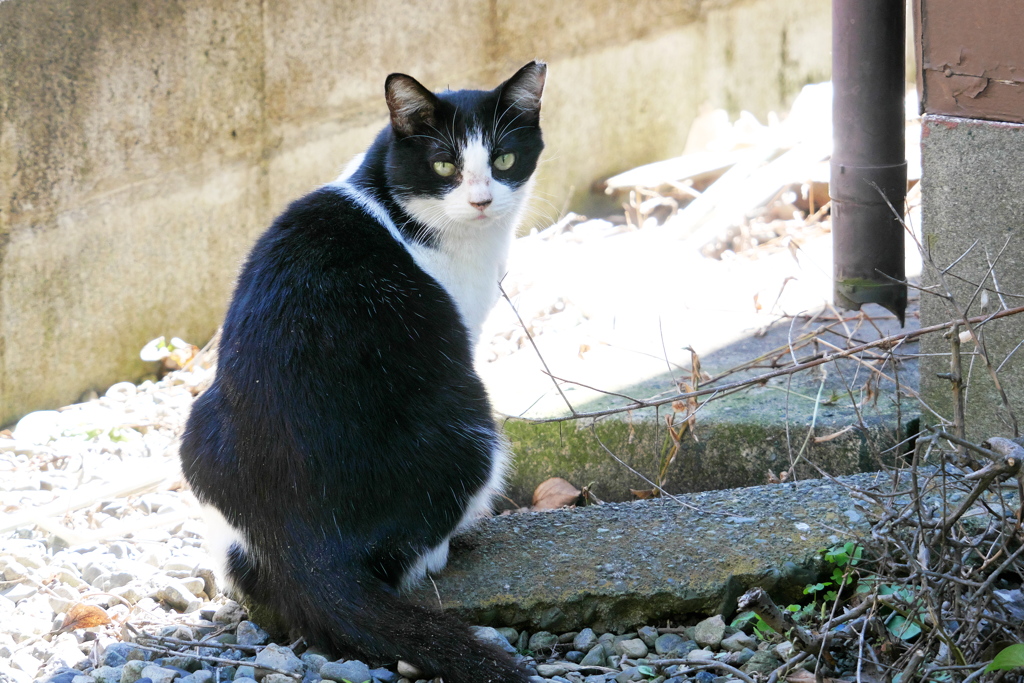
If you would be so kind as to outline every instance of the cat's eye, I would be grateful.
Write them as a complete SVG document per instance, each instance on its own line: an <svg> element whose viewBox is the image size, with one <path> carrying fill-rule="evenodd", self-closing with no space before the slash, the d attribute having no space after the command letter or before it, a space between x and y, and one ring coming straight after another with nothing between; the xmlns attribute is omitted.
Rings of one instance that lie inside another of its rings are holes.
<svg viewBox="0 0 1024 683"><path fill-rule="evenodd" d="M515 155L512 153L506 153L499 156L494 160L493 164L496 169L501 171L505 171L511 168L515 162Z"/></svg>
<svg viewBox="0 0 1024 683"><path fill-rule="evenodd" d="M439 175L443 177L448 177L454 174L456 170L454 163L443 161L437 161L433 163L433 170Z"/></svg>

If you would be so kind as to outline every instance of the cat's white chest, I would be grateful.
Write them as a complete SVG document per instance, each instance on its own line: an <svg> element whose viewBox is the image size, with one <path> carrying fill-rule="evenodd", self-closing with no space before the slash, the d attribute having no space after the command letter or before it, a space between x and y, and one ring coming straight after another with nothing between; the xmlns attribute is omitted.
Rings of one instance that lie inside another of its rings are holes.
<svg viewBox="0 0 1024 683"><path fill-rule="evenodd" d="M438 281L454 300L461 316L469 331L471 345L475 345L479 337L483 323L500 296L499 281L503 276L513 235L513 226L504 223L489 225L475 235L462 235L456 244L452 239L435 247L414 244L409 247L415 261L420 267Z"/></svg>

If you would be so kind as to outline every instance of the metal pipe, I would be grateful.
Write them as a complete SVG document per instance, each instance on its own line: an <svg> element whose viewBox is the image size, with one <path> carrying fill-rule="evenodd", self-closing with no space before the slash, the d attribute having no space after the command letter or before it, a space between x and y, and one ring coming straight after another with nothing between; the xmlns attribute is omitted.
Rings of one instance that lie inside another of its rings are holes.
<svg viewBox="0 0 1024 683"><path fill-rule="evenodd" d="M833 0L833 149L830 186L834 265L834 301L843 308L858 311L863 303L876 303L895 313L903 324L907 299L904 240L902 223L907 183L907 164L905 158L905 32L906 12L904 0Z"/></svg>

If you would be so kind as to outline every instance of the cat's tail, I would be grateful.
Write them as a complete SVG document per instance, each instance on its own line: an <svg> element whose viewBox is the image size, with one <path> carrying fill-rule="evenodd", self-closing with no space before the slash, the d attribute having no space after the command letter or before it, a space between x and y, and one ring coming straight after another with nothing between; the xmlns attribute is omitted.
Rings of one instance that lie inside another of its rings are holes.
<svg viewBox="0 0 1024 683"><path fill-rule="evenodd" d="M297 582L291 595L280 595L277 607L286 621L313 645L338 653L357 652L369 659L385 663L403 660L416 666L425 674L443 677L444 683L527 683L528 675L504 650L476 639L466 624L444 613L403 600L390 586L357 566L341 567L333 561L334 568L307 562L291 568L292 578Z"/></svg>

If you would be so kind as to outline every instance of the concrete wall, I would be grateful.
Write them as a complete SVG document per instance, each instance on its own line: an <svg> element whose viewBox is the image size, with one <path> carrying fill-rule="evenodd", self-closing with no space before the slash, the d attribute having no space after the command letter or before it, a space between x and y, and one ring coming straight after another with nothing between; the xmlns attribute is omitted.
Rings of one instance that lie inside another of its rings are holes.
<svg viewBox="0 0 1024 683"><path fill-rule="evenodd" d="M803 84L828 78L830 15L828 0L640 0L631 3L591 0L569 3L534 0L435 0L427 4L379 0L262 2L247 0L5 0L0 3L0 427L28 411L72 402L85 390L139 377L150 370L136 355L145 341L165 333L201 343L211 336L223 314L239 262L255 237L287 202L331 178L386 123L382 81L389 71L409 72L430 87L492 87L534 56L551 64L543 116L548 149L539 174L537 220L552 220L567 206L586 209L592 181L682 151L690 122L704 103L762 115L785 108Z"/></svg>
<svg viewBox="0 0 1024 683"><path fill-rule="evenodd" d="M922 131L922 221L923 243L938 270L954 265L942 279L936 269L925 265L923 283L945 294L947 285L959 308L973 317L1024 304L1024 165L1024 125L928 115L924 117ZM972 356L974 343L962 344L963 375L968 383L966 419L968 437L978 441L994 436L1013 436L1011 419L980 357ZM997 375L1020 425L1024 429L1024 347L1016 348L1024 338L1024 316L1019 315L988 323L981 329L992 363L1001 369ZM925 402L946 419L953 419L952 395L949 381L936 375L950 372L950 341L941 335L928 335L922 340L921 389ZM956 309L939 297L921 294L921 325L926 326L956 319ZM986 306L976 284L985 282ZM995 290L1005 292L1001 301ZM989 273L992 262L995 283Z"/></svg>

